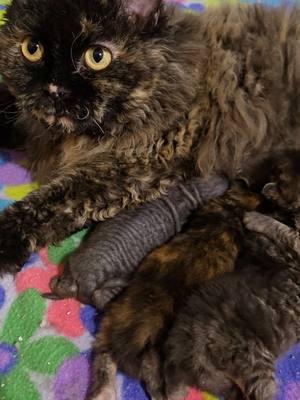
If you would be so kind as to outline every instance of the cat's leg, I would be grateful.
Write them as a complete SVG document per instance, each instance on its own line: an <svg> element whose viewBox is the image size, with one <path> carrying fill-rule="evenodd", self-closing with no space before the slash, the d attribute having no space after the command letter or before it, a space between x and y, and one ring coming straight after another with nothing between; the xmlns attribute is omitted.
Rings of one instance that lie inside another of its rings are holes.
<svg viewBox="0 0 300 400"><path fill-rule="evenodd" d="M51 279L50 284L51 293L44 294L44 297L55 300L67 298L73 298L77 297L78 293L78 285L75 278L72 274L72 271L68 262L66 262L64 266L63 273L59 276L57 276Z"/></svg>
<svg viewBox="0 0 300 400"><path fill-rule="evenodd" d="M107 281L100 280L100 285L98 286L96 281L92 282L96 284L96 288L85 280L79 282L72 274L69 268L65 267L62 275L52 278L50 283L51 293L46 293L42 296L49 299L56 300L67 298L75 298L84 303L93 305L99 309L104 309L107 303L109 302L121 292L128 284L129 279L123 278L114 278L106 280ZM83 270L85 270L83 265Z"/></svg>
<svg viewBox="0 0 300 400"><path fill-rule="evenodd" d="M147 182L148 190L142 191L143 184L129 177L124 172L124 179L120 180L112 173L99 171L88 168L72 172L33 192L23 199L8 207L0 216L0 275L7 272L16 273L32 252L36 251L45 246L54 243L58 243L72 233L94 222L112 217L120 211L124 205L131 206L136 205L138 201L144 201L151 195L158 194L162 189L158 180L152 183ZM128 187L132 185L138 189L134 197ZM143 179L142 173L138 178Z"/></svg>
<svg viewBox="0 0 300 400"><path fill-rule="evenodd" d="M145 383L147 391L149 394L152 400L165 400L164 389L164 382L163 375L161 369L161 360L158 351L152 349L146 352L142 357L141 376L142 381Z"/></svg>
<svg viewBox="0 0 300 400"><path fill-rule="evenodd" d="M91 389L89 393L88 400L117 400L116 379L117 367L109 354L105 352L99 351L96 346L94 356L92 364L92 379Z"/></svg>
<svg viewBox="0 0 300 400"><path fill-rule="evenodd" d="M230 379L239 386L247 399L252 400L274 400L276 394L277 388L275 377L275 357L266 348L262 348L258 343L251 346L253 350L241 352L236 355L236 348L232 349L234 362L234 366L223 372L232 378Z"/></svg>
<svg viewBox="0 0 300 400"><path fill-rule="evenodd" d="M284 224L270 217L254 211L245 214L244 219L245 226L250 230L263 234L270 239L279 246L281 246L281 248L288 247L294 250L298 254L300 254L300 242L299 233L295 230Z"/></svg>

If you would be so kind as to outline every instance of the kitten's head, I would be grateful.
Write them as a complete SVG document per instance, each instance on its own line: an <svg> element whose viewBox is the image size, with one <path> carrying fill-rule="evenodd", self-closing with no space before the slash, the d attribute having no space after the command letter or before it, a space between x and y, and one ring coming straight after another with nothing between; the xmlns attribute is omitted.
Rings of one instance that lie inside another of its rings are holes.
<svg viewBox="0 0 300 400"><path fill-rule="evenodd" d="M182 91L179 81L183 81L184 67L180 69L177 64L184 65L182 51L176 49L176 55L171 51L174 35L168 40L168 19L161 0L14 0L7 12L7 21L0 35L0 71L10 89L16 97L19 109L50 126L56 126L71 131L81 131L93 128L101 130L101 124L107 121L114 121L124 125L135 122L139 128L154 116L161 114L161 122L176 109L176 102L168 100L172 91L178 98L187 94L191 88Z"/></svg>
<svg viewBox="0 0 300 400"><path fill-rule="evenodd" d="M275 166L272 175L272 181L264 186L263 193L268 199L278 206L298 213L300 209L300 151L296 150L288 150L282 155L275 159Z"/></svg>

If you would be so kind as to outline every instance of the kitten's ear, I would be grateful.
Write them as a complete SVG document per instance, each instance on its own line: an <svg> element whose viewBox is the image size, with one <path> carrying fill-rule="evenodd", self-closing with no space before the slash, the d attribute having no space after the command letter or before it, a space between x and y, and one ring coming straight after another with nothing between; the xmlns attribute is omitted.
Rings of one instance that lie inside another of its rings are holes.
<svg viewBox="0 0 300 400"><path fill-rule="evenodd" d="M120 0L122 6L126 13L133 22L141 22L145 27L148 23L152 21L152 22L156 23L161 4L162 4L162 0Z"/></svg>

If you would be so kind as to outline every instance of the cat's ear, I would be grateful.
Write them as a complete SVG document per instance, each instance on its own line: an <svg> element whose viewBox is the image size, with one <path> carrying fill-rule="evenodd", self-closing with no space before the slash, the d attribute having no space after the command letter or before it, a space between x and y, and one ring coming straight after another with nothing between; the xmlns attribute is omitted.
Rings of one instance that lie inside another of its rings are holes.
<svg viewBox="0 0 300 400"><path fill-rule="evenodd" d="M122 5L123 9L132 21L138 23L142 23L144 26L151 22L156 24L158 17L159 11L163 0L120 0Z"/></svg>

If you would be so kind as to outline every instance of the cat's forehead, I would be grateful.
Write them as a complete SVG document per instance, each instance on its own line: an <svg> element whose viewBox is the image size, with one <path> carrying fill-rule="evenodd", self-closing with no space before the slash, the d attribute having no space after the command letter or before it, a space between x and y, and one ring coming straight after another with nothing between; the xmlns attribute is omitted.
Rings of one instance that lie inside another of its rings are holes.
<svg viewBox="0 0 300 400"><path fill-rule="evenodd" d="M42 39L46 39L48 43L70 43L81 34L93 36L101 36L108 39L117 36L120 31L120 22L117 23L118 15L117 1L111 1L109 6L107 0L29 0L25 0L22 8L19 4L19 0L15 0L8 12L8 20L10 24L15 25L19 28Z"/></svg>

